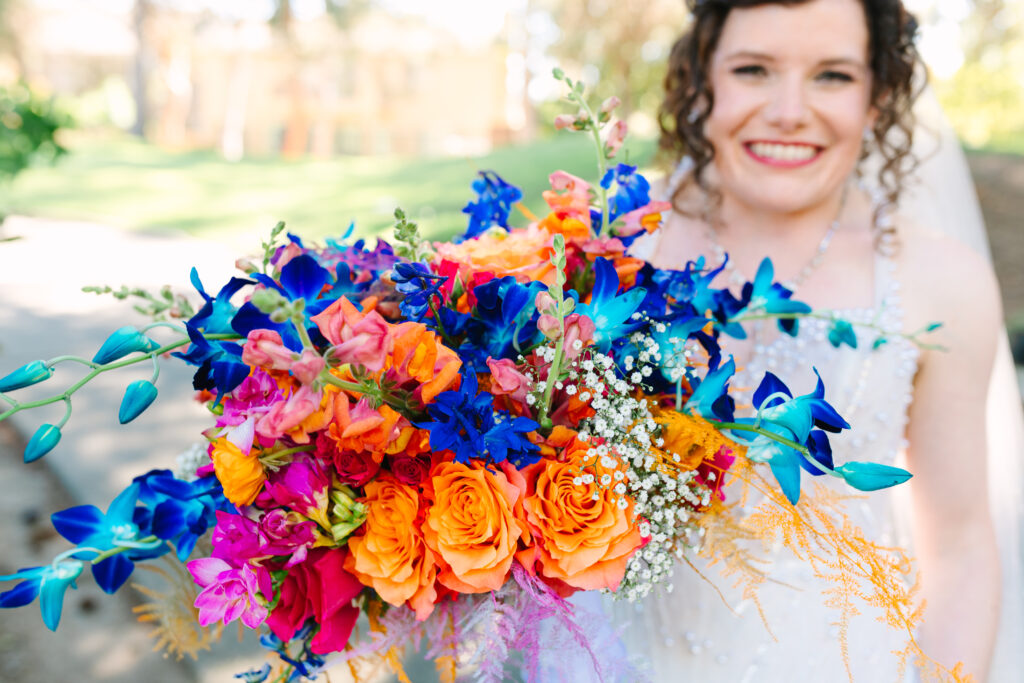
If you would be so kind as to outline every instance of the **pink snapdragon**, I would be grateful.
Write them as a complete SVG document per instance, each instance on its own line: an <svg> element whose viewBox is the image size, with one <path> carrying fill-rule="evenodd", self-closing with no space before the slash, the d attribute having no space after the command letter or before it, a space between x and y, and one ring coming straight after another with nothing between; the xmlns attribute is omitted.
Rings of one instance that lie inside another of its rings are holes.
<svg viewBox="0 0 1024 683"><path fill-rule="evenodd" d="M612 125L607 137L605 144L606 152L608 158L614 158L624 141L628 131L628 127L625 121L619 120Z"/></svg>
<svg viewBox="0 0 1024 683"><path fill-rule="evenodd" d="M341 297L325 310L312 318L326 339L333 345L332 356L343 363L361 364L372 372L380 371L383 367L386 357L393 351L393 340L391 328L381 315L374 311L362 314L346 297Z"/></svg>
<svg viewBox="0 0 1024 683"><path fill-rule="evenodd" d="M593 341L596 329L595 324L589 317L581 314L573 313L565 319L565 336L563 346L566 357L570 361L575 359L582 353L583 349Z"/></svg>
<svg viewBox="0 0 1024 683"><path fill-rule="evenodd" d="M670 202L656 201L622 215L623 224L619 229L619 234L623 236L631 236L642 231L651 232L661 224L661 215L671 210L672 206Z"/></svg>
<svg viewBox="0 0 1024 683"><path fill-rule="evenodd" d="M288 370L293 362L295 355L293 351L284 346L281 336L277 331L268 329L255 329L250 331L242 352L242 361L249 365L263 368L269 370Z"/></svg>
<svg viewBox="0 0 1024 683"><path fill-rule="evenodd" d="M272 592L270 573L260 567L259 574L247 564L240 567L233 566L222 559L211 557L191 561L186 565L195 582L203 588L194 603L199 611L198 622L203 627L219 621L227 624L239 618L248 628L257 629L267 619L268 611L260 595L270 596Z"/></svg>
<svg viewBox="0 0 1024 683"><path fill-rule="evenodd" d="M491 385L490 390L493 395L507 395L515 402L525 407L527 405L526 398L530 385L530 380L516 368L515 363L509 359L503 359L497 360L489 357L486 362L491 374Z"/></svg>
<svg viewBox="0 0 1024 683"><path fill-rule="evenodd" d="M321 402L321 393L312 391L308 386L302 386L291 394L286 400L275 403L266 414L256 422L256 431L259 436L274 440L279 439L298 426L320 408Z"/></svg>

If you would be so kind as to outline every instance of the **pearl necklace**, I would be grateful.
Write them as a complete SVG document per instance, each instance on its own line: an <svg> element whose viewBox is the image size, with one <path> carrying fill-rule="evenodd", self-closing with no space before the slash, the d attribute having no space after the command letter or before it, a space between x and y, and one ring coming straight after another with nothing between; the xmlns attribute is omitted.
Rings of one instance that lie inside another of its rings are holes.
<svg viewBox="0 0 1024 683"><path fill-rule="evenodd" d="M840 224L840 219L836 218L820 241L814 254L811 258L792 279L782 282L783 286L793 292L815 271L822 261ZM738 270L733 261L726 258L726 251L717 240L717 231L712 227L714 222L708 221L707 238L720 265L724 265L732 285L740 286L748 281Z"/></svg>

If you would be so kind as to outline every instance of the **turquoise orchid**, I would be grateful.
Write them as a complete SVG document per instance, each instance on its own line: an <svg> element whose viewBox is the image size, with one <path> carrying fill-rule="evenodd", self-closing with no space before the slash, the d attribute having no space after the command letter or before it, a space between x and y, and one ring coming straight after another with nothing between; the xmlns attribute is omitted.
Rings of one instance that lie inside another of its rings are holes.
<svg viewBox="0 0 1024 683"><path fill-rule="evenodd" d="M0 392L7 392L12 391L39 383L51 377L54 372L52 368L42 361L38 360L24 365L0 379Z"/></svg>
<svg viewBox="0 0 1024 683"><path fill-rule="evenodd" d="M137 380L127 387L120 406L118 416L120 424L125 424L135 419L150 406L157 396L158 391L154 384L147 380Z"/></svg>
<svg viewBox="0 0 1024 683"><path fill-rule="evenodd" d="M51 565L22 569L11 575L0 576L0 581L21 580L15 587L0 594L0 608L13 608L29 604L39 597L43 622L49 630L55 631L58 627L62 612L63 597L68 587L77 588L75 582L85 567L81 561L57 558Z"/></svg>
<svg viewBox="0 0 1024 683"><path fill-rule="evenodd" d="M42 457L54 449L58 444L62 435L60 427L46 422L37 429L26 446L24 453L23 459L25 463L30 463Z"/></svg>
<svg viewBox="0 0 1024 683"><path fill-rule="evenodd" d="M92 359L93 363L103 365L120 359L134 352L149 352L158 348L158 344L143 334L136 328L132 326L125 326L117 330L108 337Z"/></svg>
<svg viewBox="0 0 1024 683"><path fill-rule="evenodd" d="M644 287L634 287L618 295L620 280L612 262L599 256L594 263L595 282L590 302L576 306L576 312L593 320L595 326L594 341L599 351L606 354L614 341L637 329L643 324L642 320L633 319L633 314L641 307L647 291Z"/></svg>

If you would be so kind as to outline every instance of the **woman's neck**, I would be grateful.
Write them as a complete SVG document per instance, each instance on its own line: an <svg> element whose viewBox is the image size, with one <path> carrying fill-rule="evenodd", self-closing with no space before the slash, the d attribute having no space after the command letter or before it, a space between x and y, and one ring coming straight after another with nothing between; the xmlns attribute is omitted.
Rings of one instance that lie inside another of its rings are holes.
<svg viewBox="0 0 1024 683"><path fill-rule="evenodd" d="M734 246L740 243L803 244L816 245L832 224L840 217L844 204L842 192L833 197L812 207L792 212L772 212L760 207L752 207L727 196L723 198L716 217L712 219L714 228L719 237L728 241Z"/></svg>

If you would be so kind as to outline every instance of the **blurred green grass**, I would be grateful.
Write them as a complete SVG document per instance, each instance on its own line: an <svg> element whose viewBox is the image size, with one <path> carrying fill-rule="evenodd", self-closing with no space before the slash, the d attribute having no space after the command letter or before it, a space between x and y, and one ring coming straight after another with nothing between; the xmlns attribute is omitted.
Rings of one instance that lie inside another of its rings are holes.
<svg viewBox="0 0 1024 683"><path fill-rule="evenodd" d="M461 210L473 196L470 185L478 170L491 169L524 191L524 204L537 215L546 213L540 192L549 187L547 176L559 168L596 183L597 169L589 137L566 133L525 145L503 147L482 158L406 158L342 157L326 160L247 159L232 163L207 150L169 152L125 136L75 136L69 142L70 154L54 167L36 167L25 172L11 185L0 188L0 209L8 213L60 219L94 221L130 230L177 231L214 239L248 232L263 235L279 220L285 221L289 230L311 238L339 235L355 220L357 236L379 235L393 224L393 210L400 205L413 220L419 221L423 234L442 239L465 229L466 219ZM620 159L646 164L654 153L654 141L640 140L627 144L628 155L620 151Z"/></svg>

